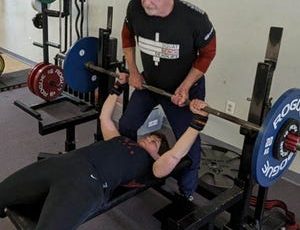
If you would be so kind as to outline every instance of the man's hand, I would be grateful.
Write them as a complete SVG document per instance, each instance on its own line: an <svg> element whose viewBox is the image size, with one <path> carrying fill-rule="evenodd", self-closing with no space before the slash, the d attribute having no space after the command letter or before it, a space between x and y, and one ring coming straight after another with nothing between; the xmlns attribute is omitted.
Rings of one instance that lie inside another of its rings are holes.
<svg viewBox="0 0 300 230"><path fill-rule="evenodd" d="M130 73L129 80L129 85L137 89L143 89L144 78L143 77L139 72L133 72L135 73Z"/></svg>
<svg viewBox="0 0 300 230"><path fill-rule="evenodd" d="M182 107L186 105L185 102L186 104L186 102L189 98L189 89L185 87L181 86L179 86L176 90L174 94L171 98L171 100L172 102L180 107Z"/></svg>

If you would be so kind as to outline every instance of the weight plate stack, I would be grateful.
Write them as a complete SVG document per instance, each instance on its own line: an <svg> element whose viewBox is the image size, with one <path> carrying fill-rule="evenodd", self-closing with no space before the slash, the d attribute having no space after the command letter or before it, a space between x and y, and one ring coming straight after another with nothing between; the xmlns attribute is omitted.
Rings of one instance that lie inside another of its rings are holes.
<svg viewBox="0 0 300 230"><path fill-rule="evenodd" d="M237 177L239 168L240 160L240 155L237 153L224 148L212 145L203 145L202 148L201 164L199 174L199 180L204 183L208 185L213 187L225 189L229 188L233 186L234 180Z"/></svg>

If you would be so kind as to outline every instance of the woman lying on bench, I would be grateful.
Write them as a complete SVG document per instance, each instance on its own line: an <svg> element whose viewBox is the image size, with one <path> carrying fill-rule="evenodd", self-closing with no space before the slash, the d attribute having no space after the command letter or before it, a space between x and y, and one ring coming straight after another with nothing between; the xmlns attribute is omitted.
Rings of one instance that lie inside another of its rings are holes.
<svg viewBox="0 0 300 230"><path fill-rule="evenodd" d="M191 125L173 147L161 156L158 154L162 139L156 135L149 135L135 142L120 135L111 118L118 97L121 93L126 80L122 79L115 84L103 106L100 117L104 141L99 142L56 157L38 161L16 172L0 183L0 216L5 217L5 207L21 204L33 204L44 201L36 229L42 230L65 229L75 229L81 224L94 212L107 202L112 191L118 186L134 180L140 182L136 178L142 178L152 170L154 175L159 178L168 175L187 152L198 135L198 131L202 130L207 120L207 114L201 110L207 104L199 100L193 100L190 104L190 109L195 115Z"/></svg>

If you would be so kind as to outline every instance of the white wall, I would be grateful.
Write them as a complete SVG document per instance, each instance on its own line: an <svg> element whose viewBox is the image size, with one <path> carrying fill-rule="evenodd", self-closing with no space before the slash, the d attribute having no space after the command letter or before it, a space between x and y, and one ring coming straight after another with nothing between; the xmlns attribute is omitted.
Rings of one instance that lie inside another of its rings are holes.
<svg viewBox="0 0 300 230"><path fill-rule="evenodd" d="M256 71L257 63L263 61L265 53L269 30L270 26L278 26L284 28L283 36L277 68L274 74L271 95L275 101L286 89L294 87L300 87L300 69L299 58L300 48L299 44L300 38L300 1L296 0L226 0L222 1L216 0L189 0L201 8L206 10L217 31L217 55L207 74L207 101L213 107L223 111L227 100L231 100L236 103L235 115L244 119L247 118L250 103L245 99L251 96ZM41 31L34 28L31 22L34 12L31 7L29 1L19 0L0 0L0 46L35 61L42 61L42 50L31 45L33 40L41 41ZM112 36L119 37L128 0L89 0L90 15L89 19L90 23L90 35L98 36L98 27L106 27L106 12L109 5L114 7L113 30ZM241 148L243 136L239 134L239 127L211 116L204 133ZM57 20L52 20L50 24L51 40L58 39L58 27ZM300 156L293 163L292 169L300 174ZM58 0L51 7L57 8ZM119 58L121 55L121 50L119 45ZM51 49L53 54L58 51Z"/></svg>

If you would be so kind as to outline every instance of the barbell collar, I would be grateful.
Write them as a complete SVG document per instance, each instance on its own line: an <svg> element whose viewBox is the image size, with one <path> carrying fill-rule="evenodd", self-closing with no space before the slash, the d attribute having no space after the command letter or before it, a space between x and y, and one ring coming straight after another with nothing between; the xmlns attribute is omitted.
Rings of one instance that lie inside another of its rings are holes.
<svg viewBox="0 0 300 230"><path fill-rule="evenodd" d="M57 53L56 56L57 57L62 60L64 60L66 56L65 54L61 53Z"/></svg>

